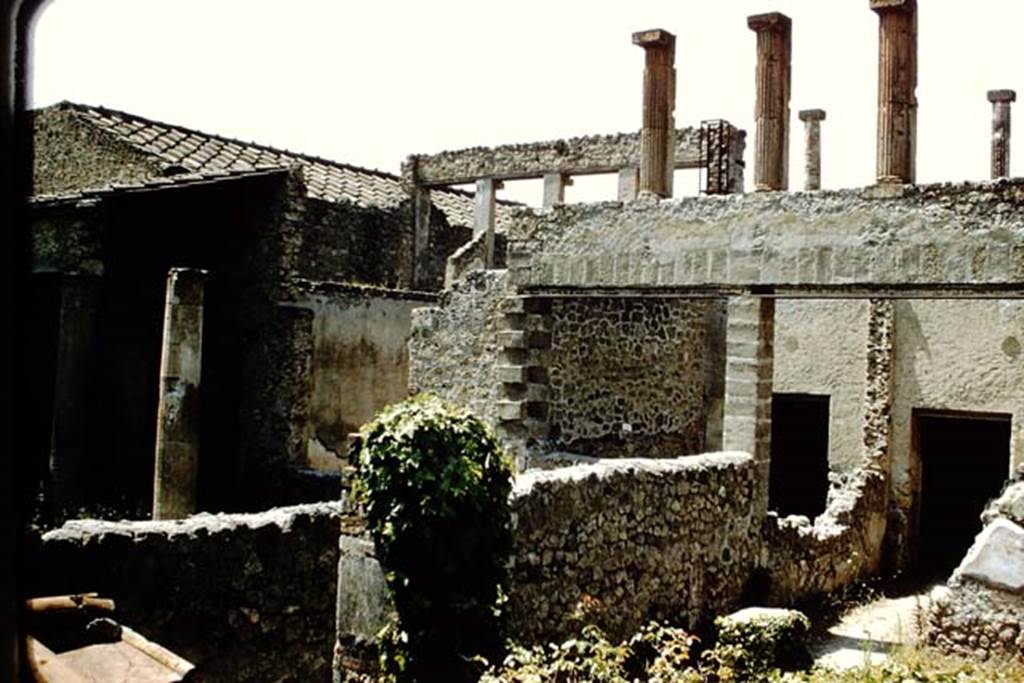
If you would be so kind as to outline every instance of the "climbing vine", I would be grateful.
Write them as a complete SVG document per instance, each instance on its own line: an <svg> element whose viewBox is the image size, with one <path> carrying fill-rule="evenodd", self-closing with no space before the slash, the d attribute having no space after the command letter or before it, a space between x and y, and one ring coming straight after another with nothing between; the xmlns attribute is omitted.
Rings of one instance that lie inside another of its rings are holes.
<svg viewBox="0 0 1024 683"><path fill-rule="evenodd" d="M420 395L386 410L363 428L358 460L358 491L399 620L382 639L382 663L385 674L397 681L476 680L480 672L480 657L499 662L503 654L500 624L502 585L511 548L511 514L508 502L512 478L512 467L491 429L479 419L431 395Z"/></svg>

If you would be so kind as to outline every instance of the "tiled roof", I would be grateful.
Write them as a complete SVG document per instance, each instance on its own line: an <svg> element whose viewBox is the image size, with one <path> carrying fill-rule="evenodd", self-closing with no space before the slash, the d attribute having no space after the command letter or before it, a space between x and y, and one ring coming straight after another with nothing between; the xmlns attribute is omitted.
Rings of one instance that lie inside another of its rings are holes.
<svg viewBox="0 0 1024 683"><path fill-rule="evenodd" d="M106 108L62 101L58 106L71 110L82 120L103 130L144 153L158 158L163 165L182 167L186 173L201 174L218 171L245 171L268 167L301 165L309 197L327 201L348 201L362 207L392 209L409 197L398 176L380 171L362 168L317 157L224 137L155 121L131 114ZM473 221L473 199L471 194L452 190L431 192L432 202L446 214L449 223L470 226ZM498 215L500 225L503 212L499 208Z"/></svg>

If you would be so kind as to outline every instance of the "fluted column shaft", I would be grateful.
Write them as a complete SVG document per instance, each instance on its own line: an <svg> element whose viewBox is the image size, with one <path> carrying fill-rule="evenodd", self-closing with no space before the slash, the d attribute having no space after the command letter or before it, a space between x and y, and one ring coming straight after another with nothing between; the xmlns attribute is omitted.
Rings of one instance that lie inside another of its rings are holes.
<svg viewBox="0 0 1024 683"><path fill-rule="evenodd" d="M675 134L675 124L674 119L676 74L674 66L675 52L675 35L661 29L633 33L632 42L645 50L645 60L639 179L639 192L650 192L662 197L672 197L672 178L674 170Z"/></svg>
<svg viewBox="0 0 1024 683"><path fill-rule="evenodd" d="M788 151L791 80L791 20L780 12L748 16L748 27L757 34L757 53L755 119L756 126L755 149L755 189L759 191L788 190Z"/></svg>
<svg viewBox="0 0 1024 683"><path fill-rule="evenodd" d="M879 16L879 58L877 151L876 174L879 182L914 183L916 175L916 151L917 23L916 0L870 0L870 6Z"/></svg>

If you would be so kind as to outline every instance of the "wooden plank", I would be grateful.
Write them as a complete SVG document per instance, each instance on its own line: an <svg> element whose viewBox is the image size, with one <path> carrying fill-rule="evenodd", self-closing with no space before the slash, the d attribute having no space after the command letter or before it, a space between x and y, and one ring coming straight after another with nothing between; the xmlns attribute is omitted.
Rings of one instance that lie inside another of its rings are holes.
<svg viewBox="0 0 1024 683"><path fill-rule="evenodd" d="M195 668L192 663L158 644L150 641L133 630L126 626L122 625L122 642L126 643L140 652L145 654L181 676L185 676Z"/></svg>
<svg viewBox="0 0 1024 683"><path fill-rule="evenodd" d="M110 599L99 598L97 593L77 594L32 598L25 600L25 608L32 613L41 613L53 611L69 611L81 609L95 609L103 611L115 611L115 602Z"/></svg>
<svg viewBox="0 0 1024 683"><path fill-rule="evenodd" d="M44 645L31 636L26 636L26 652L28 668L37 683L88 683L88 679L78 673Z"/></svg>

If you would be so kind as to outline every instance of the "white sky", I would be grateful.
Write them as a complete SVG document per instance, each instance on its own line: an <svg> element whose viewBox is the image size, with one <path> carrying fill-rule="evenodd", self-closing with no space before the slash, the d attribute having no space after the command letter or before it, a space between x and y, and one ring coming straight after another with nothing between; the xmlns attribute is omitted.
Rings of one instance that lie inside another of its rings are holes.
<svg viewBox="0 0 1024 683"><path fill-rule="evenodd" d="M755 36L746 26L746 15L780 10L794 19L790 188L803 187L803 136L797 110L822 107L829 115L823 126L823 185L827 188L862 186L874 180L877 19L865 0L637 0L603 3L580 0L513 0L505 3L455 0L53 0L41 15L35 32L34 107L65 99L110 107L173 123L395 173L408 153L636 130L640 124L643 51L629 42L632 31L660 27L677 34L677 125L697 125L701 119L724 118L748 130L748 188L752 179ZM1019 0L919 0L918 182L987 178L991 107L985 96L987 89L1008 88L1024 92L1024 3ZM614 178L578 179L566 199L614 198ZM541 192L538 183L510 183L503 196L538 203ZM677 178L677 195L695 193L697 177L690 173Z"/></svg>

